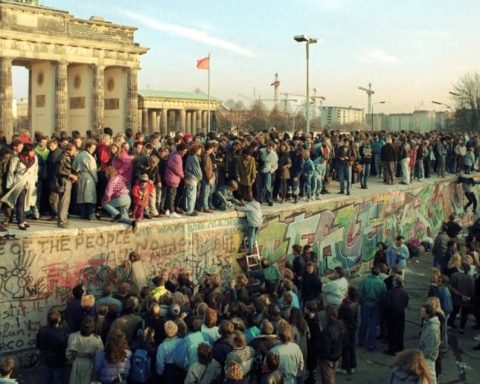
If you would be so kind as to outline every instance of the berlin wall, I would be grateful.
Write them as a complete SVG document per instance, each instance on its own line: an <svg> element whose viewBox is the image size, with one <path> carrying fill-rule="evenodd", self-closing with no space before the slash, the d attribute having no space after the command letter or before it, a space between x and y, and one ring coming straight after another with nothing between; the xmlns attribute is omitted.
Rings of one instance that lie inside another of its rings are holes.
<svg viewBox="0 0 480 384"><path fill-rule="evenodd" d="M118 283L126 278L125 261L130 251L138 251L152 276L163 269L187 268L194 279L198 279L207 267L216 267L225 279L231 279L240 269L236 261L243 238L244 218L240 218L235 211L172 221L143 221L135 235L122 224L79 230L72 229L57 236L56 231L5 241L0 246L0 355L15 354L23 367L36 364L38 357L34 350L36 331L44 324L48 310L53 307L63 310L73 285L83 282L91 293L99 295L105 282ZM258 240L262 256L273 262L283 263L293 244L311 244L319 257L319 272L327 275L335 266L341 266L350 271L365 270L369 265L379 241L389 241L399 233L408 239L415 238L434 237L442 222L451 213L463 214L463 189L452 181L436 184L417 184L409 189L359 197L346 198L286 206L278 205L266 215ZM470 223L473 219L471 214L462 217L464 224Z"/></svg>

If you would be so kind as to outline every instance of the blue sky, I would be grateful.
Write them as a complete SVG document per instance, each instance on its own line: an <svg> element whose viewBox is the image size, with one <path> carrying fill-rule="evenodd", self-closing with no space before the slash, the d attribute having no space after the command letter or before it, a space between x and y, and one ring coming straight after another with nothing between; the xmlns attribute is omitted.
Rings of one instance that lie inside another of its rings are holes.
<svg viewBox="0 0 480 384"><path fill-rule="evenodd" d="M65 10L78 17L102 16L109 21L137 27L136 41L151 50L143 57L139 82L140 88L193 91L197 88L206 90L207 72L195 69L195 60L210 53L212 57L212 95L225 100L231 98L243 100L238 94L253 97L253 88L258 98L273 98L273 90L270 86L276 71L280 74L281 92L305 93L305 46L292 40L295 34L306 34L321 39L318 44L311 46L311 87L327 98L325 104L362 107L366 107L366 95L356 88L371 82L375 91L374 100L387 102L374 108L380 112L407 112L422 104L421 108L434 109L431 99L452 104L447 94L460 75L479 68L480 52L478 48L480 1L474 0L261 0L159 0L155 1L117 0L42 0L42 5Z"/></svg>

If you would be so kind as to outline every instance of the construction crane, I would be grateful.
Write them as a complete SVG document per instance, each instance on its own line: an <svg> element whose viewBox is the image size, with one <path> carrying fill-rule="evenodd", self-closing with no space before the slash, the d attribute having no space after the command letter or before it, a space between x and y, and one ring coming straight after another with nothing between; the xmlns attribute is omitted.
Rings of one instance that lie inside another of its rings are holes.
<svg viewBox="0 0 480 384"><path fill-rule="evenodd" d="M290 99L289 96L305 97L305 95L304 94L286 93L279 93L284 96L284 99L282 100L284 104L284 113L286 113L288 104L289 101L296 102L299 100L295 99Z"/></svg>
<svg viewBox="0 0 480 384"><path fill-rule="evenodd" d="M273 82L270 85L274 87L274 104L275 108L278 108L279 94L279 90L280 82L278 78L278 73L275 73L275 78Z"/></svg>

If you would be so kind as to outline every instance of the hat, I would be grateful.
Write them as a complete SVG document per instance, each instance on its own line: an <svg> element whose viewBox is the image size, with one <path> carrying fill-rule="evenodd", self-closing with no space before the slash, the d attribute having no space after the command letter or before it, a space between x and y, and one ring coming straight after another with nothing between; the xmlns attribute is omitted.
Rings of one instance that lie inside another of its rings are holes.
<svg viewBox="0 0 480 384"><path fill-rule="evenodd" d="M143 174L141 175L139 180L142 181L149 181L149 178L147 174Z"/></svg>
<svg viewBox="0 0 480 384"><path fill-rule="evenodd" d="M172 304L169 309L170 314L174 316L178 316L180 314L180 310L181 310L179 305L177 304Z"/></svg>
<svg viewBox="0 0 480 384"><path fill-rule="evenodd" d="M183 140L187 143L191 142L192 140L192 135L190 134L185 134L183 138Z"/></svg>

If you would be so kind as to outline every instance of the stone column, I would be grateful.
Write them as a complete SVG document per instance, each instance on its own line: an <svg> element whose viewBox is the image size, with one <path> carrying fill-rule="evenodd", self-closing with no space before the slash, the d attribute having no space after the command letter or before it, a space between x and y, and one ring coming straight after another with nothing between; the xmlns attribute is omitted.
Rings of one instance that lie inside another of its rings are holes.
<svg viewBox="0 0 480 384"><path fill-rule="evenodd" d="M156 110L152 110L150 111L149 128L148 130L150 133L155 132L156 128L157 120L157 114Z"/></svg>
<svg viewBox="0 0 480 384"><path fill-rule="evenodd" d="M179 131L183 132L184 134L186 127L186 113L185 109L181 109L178 113L179 125Z"/></svg>
<svg viewBox="0 0 480 384"><path fill-rule="evenodd" d="M145 108L142 111L142 131L143 133L147 133L148 131L149 121L148 123L149 114L149 110Z"/></svg>
<svg viewBox="0 0 480 384"><path fill-rule="evenodd" d="M161 132L163 136L167 135L169 131L168 128L168 109L164 108L161 112L161 123L160 132Z"/></svg>
<svg viewBox="0 0 480 384"><path fill-rule="evenodd" d="M191 112L186 111L186 133L192 134L191 133Z"/></svg>
<svg viewBox="0 0 480 384"><path fill-rule="evenodd" d="M208 112L206 111L202 111L202 132L207 133L207 116Z"/></svg>
<svg viewBox="0 0 480 384"><path fill-rule="evenodd" d="M197 111L192 111L191 114L191 131L192 135L194 135L196 134L197 120L196 122L197 116Z"/></svg>
<svg viewBox="0 0 480 384"><path fill-rule="evenodd" d="M13 133L13 121L12 98L12 58L4 58L0 57L0 128L5 134L8 140L10 140Z"/></svg>
<svg viewBox="0 0 480 384"><path fill-rule="evenodd" d="M68 66L68 62L57 62L56 66L55 77L55 132L66 131L68 122L68 108L67 104L68 100L68 84L67 80Z"/></svg>
<svg viewBox="0 0 480 384"><path fill-rule="evenodd" d="M33 81L32 70L31 65L28 65L27 68L29 72L28 89L28 129L32 134L32 138L34 132L32 131L33 127L33 113L32 115L33 105L32 87ZM18 117L17 115L17 119L18 121ZM44 127L47 128L48 130L48 127Z"/></svg>
<svg viewBox="0 0 480 384"><path fill-rule="evenodd" d="M161 122L161 111L158 111L157 114L156 124L155 126L156 128L154 132L160 132Z"/></svg>
<svg viewBox="0 0 480 384"><path fill-rule="evenodd" d="M131 128L134 132L137 128L138 124L138 83L137 78L138 72L137 68L129 68L127 72L127 114L126 129Z"/></svg>
<svg viewBox="0 0 480 384"><path fill-rule="evenodd" d="M96 132L100 134L103 130L104 126L104 76L105 66L94 66L93 71L93 127Z"/></svg>
<svg viewBox="0 0 480 384"><path fill-rule="evenodd" d="M197 120L196 127L196 132L197 134L201 132L202 130L202 111L197 111L196 114L196 122Z"/></svg>

